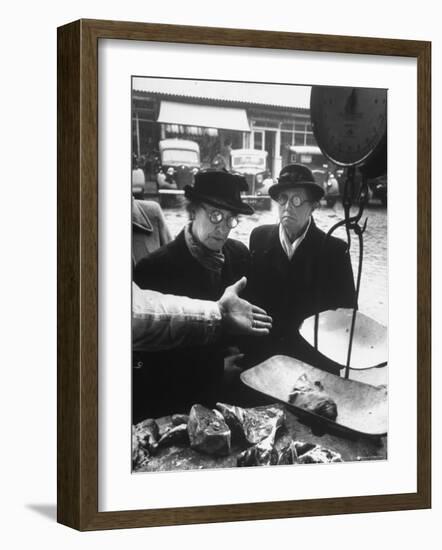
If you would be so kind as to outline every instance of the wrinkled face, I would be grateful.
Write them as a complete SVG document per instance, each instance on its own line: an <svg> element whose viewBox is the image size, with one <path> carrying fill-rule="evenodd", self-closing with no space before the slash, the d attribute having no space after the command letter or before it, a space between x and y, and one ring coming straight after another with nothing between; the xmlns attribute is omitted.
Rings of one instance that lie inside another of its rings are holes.
<svg viewBox="0 0 442 550"><path fill-rule="evenodd" d="M230 224L235 224L236 215L230 211L216 207L204 203L194 208L194 216L192 226L192 234L200 243L211 250L220 251L225 243L231 230ZM220 218L224 218L217 222L215 221Z"/></svg>
<svg viewBox="0 0 442 550"><path fill-rule="evenodd" d="M302 234L315 207L316 203L310 199L309 195L305 188L300 188L291 189L285 190L280 193L277 198L280 221L288 236L292 241ZM300 206L294 206L298 202Z"/></svg>

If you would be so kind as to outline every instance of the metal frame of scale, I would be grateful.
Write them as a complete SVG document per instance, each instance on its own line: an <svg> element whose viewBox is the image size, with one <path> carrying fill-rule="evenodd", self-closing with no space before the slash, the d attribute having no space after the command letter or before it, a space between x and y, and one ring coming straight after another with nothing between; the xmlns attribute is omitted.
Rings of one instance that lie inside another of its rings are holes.
<svg viewBox="0 0 442 550"><path fill-rule="evenodd" d="M357 238L359 248L355 303L352 311L345 365L345 379L349 376L358 309L358 302L361 280L364 248L363 235L366 229L368 218L362 221L363 213L368 201L368 178L378 176L386 172L387 166L387 89L344 87L312 86L310 106L313 131L318 144L325 156L334 163L345 168L346 172L342 198L344 213L344 219L332 226L324 239L324 247L334 232L340 227L344 227L347 235L347 247L350 248L352 232ZM317 295L317 312L314 318L313 345L319 352L319 326L321 285L319 283ZM383 367L388 363L384 360L365 368ZM360 171L361 179L358 189L356 183L356 170ZM351 210L352 206L357 207L357 211L352 215Z"/></svg>

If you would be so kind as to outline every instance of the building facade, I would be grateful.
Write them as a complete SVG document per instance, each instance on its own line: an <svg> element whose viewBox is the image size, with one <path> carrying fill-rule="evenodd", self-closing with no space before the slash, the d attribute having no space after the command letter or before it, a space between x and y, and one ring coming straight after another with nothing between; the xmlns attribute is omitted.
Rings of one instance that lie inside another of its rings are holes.
<svg viewBox="0 0 442 550"><path fill-rule="evenodd" d="M271 177L276 177L282 167L290 161L289 147L296 145L316 145L311 126L309 106L310 87L301 86L285 86L248 83L233 83L144 78L133 78L132 95L132 148L134 160L141 159L158 163L159 140L170 138L193 140L200 146L201 167L209 167L217 154L222 154L226 149L255 149L267 151L267 169Z"/></svg>

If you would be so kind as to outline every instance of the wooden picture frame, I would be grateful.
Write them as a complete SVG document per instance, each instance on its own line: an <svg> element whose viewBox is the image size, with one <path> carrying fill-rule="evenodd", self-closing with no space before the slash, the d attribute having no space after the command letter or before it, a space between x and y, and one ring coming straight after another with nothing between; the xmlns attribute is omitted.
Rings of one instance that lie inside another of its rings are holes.
<svg viewBox="0 0 442 550"><path fill-rule="evenodd" d="M80 530L89 530L264 519L427 508L431 507L431 401L430 353L431 345L430 215L431 197L430 181L431 157L431 46L429 42L357 37L320 35L93 20L80 20L58 28L58 387L58 522ZM98 195L97 191L98 171L98 43L100 39L130 40L245 47L410 57L417 60L418 82L418 122L417 165L418 192L416 199L418 219L417 252L418 279L417 366L417 491L413 493L224 505L108 512L98 512Z"/></svg>

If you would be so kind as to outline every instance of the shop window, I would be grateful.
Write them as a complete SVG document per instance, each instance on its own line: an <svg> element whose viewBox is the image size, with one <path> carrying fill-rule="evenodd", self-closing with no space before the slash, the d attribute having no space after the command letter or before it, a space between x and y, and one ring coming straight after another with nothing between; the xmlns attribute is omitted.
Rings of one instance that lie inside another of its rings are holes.
<svg viewBox="0 0 442 550"><path fill-rule="evenodd" d="M254 132L254 149L260 149L260 150L264 149L264 136L263 132L257 131L259 132Z"/></svg>
<svg viewBox="0 0 442 550"><path fill-rule="evenodd" d="M306 134L306 144L309 145L317 145L317 143L313 134Z"/></svg>
<svg viewBox="0 0 442 550"><path fill-rule="evenodd" d="M280 152L280 156L283 156L288 147L294 144L294 136L292 132L281 131L281 135Z"/></svg>

